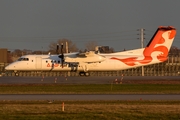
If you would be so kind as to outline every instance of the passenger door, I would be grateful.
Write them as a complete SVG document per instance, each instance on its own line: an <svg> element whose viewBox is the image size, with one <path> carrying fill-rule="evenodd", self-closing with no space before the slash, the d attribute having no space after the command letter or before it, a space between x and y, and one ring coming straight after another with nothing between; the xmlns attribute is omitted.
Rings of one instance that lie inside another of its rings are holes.
<svg viewBox="0 0 180 120"><path fill-rule="evenodd" d="M36 57L36 69L41 70L42 66L42 58L40 57Z"/></svg>

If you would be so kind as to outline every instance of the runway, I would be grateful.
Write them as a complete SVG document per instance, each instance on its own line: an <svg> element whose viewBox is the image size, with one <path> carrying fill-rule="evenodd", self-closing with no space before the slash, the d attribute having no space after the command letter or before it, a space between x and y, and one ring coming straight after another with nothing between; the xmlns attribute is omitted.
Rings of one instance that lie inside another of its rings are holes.
<svg viewBox="0 0 180 120"><path fill-rule="evenodd" d="M17 100L21 101L26 100L64 100L62 101L69 100L87 101L98 100L180 100L180 94L1 94L0 96L0 100L12 100L10 101ZM116 79L120 80L121 76L116 77L118 76L109 77L105 76L107 77L43 77L45 78L39 77L0 77L0 83L1 85L6 84L14 84L12 85L21 84L29 84L27 85L36 84L108 84L115 80ZM157 80L155 81L162 80L167 80L171 81L172 80L179 81L180 76L176 76L154 77L149 76L147 77L135 76L129 77L131 76L125 76L124 78L123 76L123 81L134 80L134 81L141 80L145 81L150 80Z"/></svg>
<svg viewBox="0 0 180 120"><path fill-rule="evenodd" d="M115 76L111 77L107 76L103 77L66 77L58 76L56 77L23 77L0 77L0 84L50 84L54 83L59 84L108 84L115 80L115 79L119 80L123 78L121 76ZM123 79L123 82L125 82L129 80L134 80L134 81L138 80L142 80L146 81L151 80L178 80L179 82L180 78L179 76L154 76L143 76L145 77L139 76L124 76Z"/></svg>
<svg viewBox="0 0 180 120"><path fill-rule="evenodd" d="M30 101L39 100L43 100L66 101L89 101L106 100L104 101L113 100L148 100L168 100L166 101L171 100L175 101L180 100L180 94L145 94L104 94L69 94L48 94L44 95L34 94L14 94L10 95L0 95L0 100L13 101Z"/></svg>

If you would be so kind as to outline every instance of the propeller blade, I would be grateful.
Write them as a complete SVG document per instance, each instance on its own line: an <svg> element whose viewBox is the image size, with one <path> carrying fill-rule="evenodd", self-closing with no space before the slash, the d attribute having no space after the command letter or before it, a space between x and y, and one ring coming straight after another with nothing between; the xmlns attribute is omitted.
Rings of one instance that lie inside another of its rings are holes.
<svg viewBox="0 0 180 120"><path fill-rule="evenodd" d="M59 56L61 59L61 65L63 69L64 59L63 46L63 42L61 45L61 55Z"/></svg>
<svg viewBox="0 0 180 120"><path fill-rule="evenodd" d="M59 54L59 44L57 44L56 53Z"/></svg>
<svg viewBox="0 0 180 120"><path fill-rule="evenodd" d="M63 54L63 42L61 45L61 54Z"/></svg>

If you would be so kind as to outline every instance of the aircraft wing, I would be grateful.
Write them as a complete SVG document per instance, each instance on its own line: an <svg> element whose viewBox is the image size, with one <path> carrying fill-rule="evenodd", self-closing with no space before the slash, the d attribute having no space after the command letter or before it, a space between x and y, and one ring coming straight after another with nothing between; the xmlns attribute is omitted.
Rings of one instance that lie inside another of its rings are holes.
<svg viewBox="0 0 180 120"><path fill-rule="evenodd" d="M76 54L76 56L72 57L74 56L69 56L65 57L65 62L69 62L69 63L74 62L83 63L81 62L85 63L88 63L101 62L105 60L107 58L101 55L93 53L95 52L90 51L90 52Z"/></svg>

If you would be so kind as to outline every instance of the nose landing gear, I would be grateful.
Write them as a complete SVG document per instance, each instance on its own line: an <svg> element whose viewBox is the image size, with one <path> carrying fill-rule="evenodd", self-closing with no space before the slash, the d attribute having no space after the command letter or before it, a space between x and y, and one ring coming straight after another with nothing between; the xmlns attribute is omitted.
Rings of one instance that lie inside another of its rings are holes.
<svg viewBox="0 0 180 120"><path fill-rule="evenodd" d="M16 71L15 71L11 74L18 77L19 75L20 74Z"/></svg>

